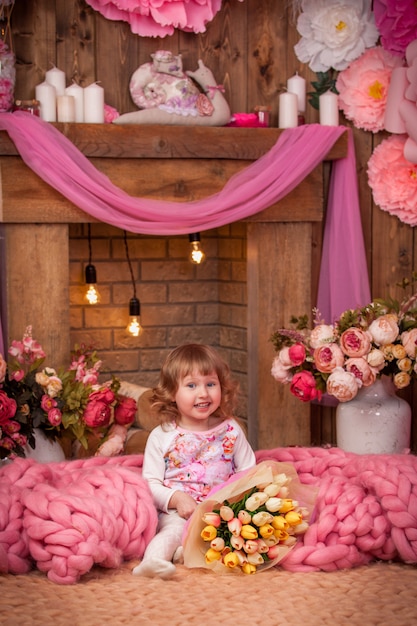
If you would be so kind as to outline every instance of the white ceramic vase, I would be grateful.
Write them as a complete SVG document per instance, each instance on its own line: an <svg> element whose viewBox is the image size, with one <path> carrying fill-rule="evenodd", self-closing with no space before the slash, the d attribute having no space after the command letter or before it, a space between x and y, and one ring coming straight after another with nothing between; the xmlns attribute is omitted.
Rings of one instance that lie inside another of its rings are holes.
<svg viewBox="0 0 417 626"><path fill-rule="evenodd" d="M396 395L396 389L390 377L383 376L370 386L361 388L355 398L348 402L339 404L336 410L336 424L337 446L345 451L361 454L399 454L409 451L411 426L411 407L406 401Z"/></svg>
<svg viewBox="0 0 417 626"><path fill-rule="evenodd" d="M65 455L63 449L58 441L54 441L48 438L41 429L35 427L34 431L35 443L35 447L34 449L27 444L25 447L25 457L35 460L42 463L55 462L60 462L65 460Z"/></svg>

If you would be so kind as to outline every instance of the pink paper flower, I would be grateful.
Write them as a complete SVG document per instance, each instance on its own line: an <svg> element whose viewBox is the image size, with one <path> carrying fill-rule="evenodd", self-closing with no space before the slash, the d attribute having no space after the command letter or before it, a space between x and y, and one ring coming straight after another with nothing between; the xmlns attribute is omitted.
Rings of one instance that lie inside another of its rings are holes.
<svg viewBox="0 0 417 626"><path fill-rule="evenodd" d="M393 54L403 56L406 48L409 43L417 38L417 6L415 0L373 0L373 7L375 22L381 36L381 41L383 48Z"/></svg>
<svg viewBox="0 0 417 626"><path fill-rule="evenodd" d="M368 162L368 183L372 190L374 202L382 209L397 217L403 222L413 226L417 225L417 165L406 160L403 153L406 137L393 135L376 147Z"/></svg>
<svg viewBox="0 0 417 626"><path fill-rule="evenodd" d="M120 20L128 22L133 33L143 36L156 37L163 37L173 34L175 28L185 31L198 33L205 32L207 23L211 21L221 8L222 0L177 0L173 2L169 0L126 0L122 2L115 0L87 0L88 4L108 19L116 21Z"/></svg>
<svg viewBox="0 0 417 626"><path fill-rule="evenodd" d="M381 47L379 46L367 50L338 75L336 87L339 92L339 107L347 118L352 121L356 127L368 131L377 132L384 129L384 119L389 83L393 69L402 65L401 59L392 55Z"/></svg>

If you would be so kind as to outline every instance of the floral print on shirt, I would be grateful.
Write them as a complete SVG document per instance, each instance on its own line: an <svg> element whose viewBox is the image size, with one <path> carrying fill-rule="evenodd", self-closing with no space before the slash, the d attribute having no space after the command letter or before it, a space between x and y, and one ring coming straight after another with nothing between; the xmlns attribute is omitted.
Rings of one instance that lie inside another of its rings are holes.
<svg viewBox="0 0 417 626"><path fill-rule="evenodd" d="M202 501L207 495L213 486L225 482L234 472L234 464L233 459L235 443L238 435L238 431L235 424L228 420L211 430L203 432L192 432L176 427L177 433L165 455L165 476L164 485L172 489L181 490L189 494L198 502Z"/></svg>

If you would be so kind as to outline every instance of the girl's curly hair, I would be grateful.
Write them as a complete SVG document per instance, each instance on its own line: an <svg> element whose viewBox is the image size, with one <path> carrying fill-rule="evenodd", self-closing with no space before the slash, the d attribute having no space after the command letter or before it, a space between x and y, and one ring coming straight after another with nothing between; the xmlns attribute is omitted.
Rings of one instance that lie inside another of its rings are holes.
<svg viewBox="0 0 417 626"><path fill-rule="evenodd" d="M169 353L161 369L158 385L154 388L151 400L152 406L158 413L162 422L178 421L180 415L176 404L173 399L178 389L181 380L195 371L202 375L208 375L214 372L218 375L221 388L221 402L219 407L212 415L225 419L233 415L236 407L238 394L238 383L232 379L229 366L223 359L216 350L207 345L201 344L185 344L176 348Z"/></svg>

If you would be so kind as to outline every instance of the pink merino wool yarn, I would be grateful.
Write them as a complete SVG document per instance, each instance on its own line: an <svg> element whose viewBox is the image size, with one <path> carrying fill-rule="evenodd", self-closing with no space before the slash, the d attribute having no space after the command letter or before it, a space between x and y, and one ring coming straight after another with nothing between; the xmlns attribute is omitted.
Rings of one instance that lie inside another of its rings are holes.
<svg viewBox="0 0 417 626"><path fill-rule="evenodd" d="M95 565L112 568L118 567L122 561L141 557L147 544L156 532L157 514L147 483L141 476L142 455L107 458L96 457L89 459L59 463L39 464L32 460L18 459L0 470L0 573L26 573L30 568L31 558L35 561L38 569L47 573L49 579L60 584L73 584Z"/></svg>
<svg viewBox="0 0 417 626"><path fill-rule="evenodd" d="M307 532L299 540L295 548L281 564L282 568L294 571L331 571L359 566L375 559L388 560L398 559L408 563L417 563L417 457L408 454L396 455L358 455L345 452L337 448L281 448L257 452L257 461L271 459L282 462L293 462L302 483L320 486L315 511Z"/></svg>

